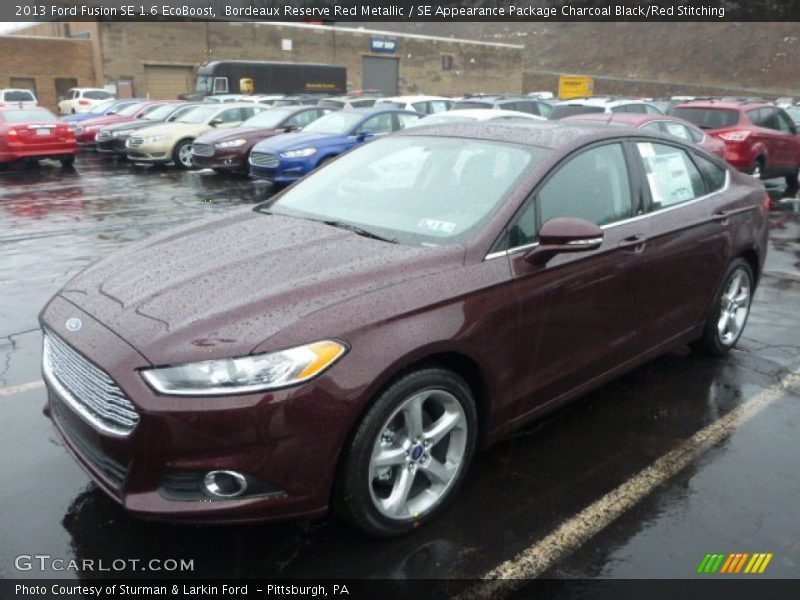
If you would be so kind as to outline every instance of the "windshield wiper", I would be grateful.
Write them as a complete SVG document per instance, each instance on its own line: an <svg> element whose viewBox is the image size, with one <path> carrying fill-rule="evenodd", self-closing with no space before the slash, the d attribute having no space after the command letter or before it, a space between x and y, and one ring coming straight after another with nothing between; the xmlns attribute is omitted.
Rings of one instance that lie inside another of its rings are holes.
<svg viewBox="0 0 800 600"><path fill-rule="evenodd" d="M330 226L347 230L361 236L385 242L397 244L398 242L396 239L388 238L381 236L350 223L333 220L324 220L323 223Z"/></svg>

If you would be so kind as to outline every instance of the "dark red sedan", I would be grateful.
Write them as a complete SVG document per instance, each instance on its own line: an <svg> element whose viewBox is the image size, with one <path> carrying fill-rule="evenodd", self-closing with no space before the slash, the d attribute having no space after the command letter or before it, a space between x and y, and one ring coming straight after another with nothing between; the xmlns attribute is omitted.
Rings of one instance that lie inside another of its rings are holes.
<svg viewBox="0 0 800 600"><path fill-rule="evenodd" d="M124 108L117 113L112 115L106 115L91 119L84 120L75 126L75 134L79 145L86 146L93 146L97 135L100 129L104 127L120 123L127 122L142 118L157 108L172 101L146 101L133 104Z"/></svg>
<svg viewBox="0 0 800 600"><path fill-rule="evenodd" d="M725 159L725 144L719 139L706 133L691 123L675 117L660 115L625 113L596 113L571 116L564 118L566 122L577 122L604 124L615 126L627 126L637 129L670 135L689 142L694 143L721 158Z"/></svg>
<svg viewBox="0 0 800 600"><path fill-rule="evenodd" d="M768 247L764 187L700 148L671 137L620 128L585 127L554 122L528 126L470 123L416 128L375 140L337 158L268 201L147 239L94 264L67 284L43 309L43 369L49 392L49 412L67 447L103 489L136 516L177 521L231 522L320 516L331 508L358 527L377 536L405 533L434 517L456 493L476 450L677 345L692 343L712 354L727 353L741 337Z"/></svg>
<svg viewBox="0 0 800 600"><path fill-rule="evenodd" d="M43 108L0 108L0 166L22 159L43 159L47 158L59 160L63 166L72 166L77 149L75 136L67 124L61 121L49 111Z"/></svg>
<svg viewBox="0 0 800 600"><path fill-rule="evenodd" d="M192 145L192 157L193 165L199 168L211 168L215 170L246 173L250 172L248 160L253 146L260 141L279 134L301 129L334 109L315 106L293 106L272 109L256 115L245 121L238 127L209 132L198 137Z"/></svg>

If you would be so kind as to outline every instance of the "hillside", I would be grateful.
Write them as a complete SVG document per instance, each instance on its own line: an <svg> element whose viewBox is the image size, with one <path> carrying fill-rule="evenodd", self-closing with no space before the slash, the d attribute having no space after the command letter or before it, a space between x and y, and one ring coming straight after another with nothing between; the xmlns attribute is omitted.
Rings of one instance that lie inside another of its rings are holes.
<svg viewBox="0 0 800 600"><path fill-rule="evenodd" d="M557 73L579 73L596 76L598 93L618 93L620 87L635 88L636 93L719 93L723 91L773 94L800 95L800 31L795 23L573 23L554 22L513 24L503 23L385 23L381 28L407 32L524 44L529 90L554 80Z"/></svg>

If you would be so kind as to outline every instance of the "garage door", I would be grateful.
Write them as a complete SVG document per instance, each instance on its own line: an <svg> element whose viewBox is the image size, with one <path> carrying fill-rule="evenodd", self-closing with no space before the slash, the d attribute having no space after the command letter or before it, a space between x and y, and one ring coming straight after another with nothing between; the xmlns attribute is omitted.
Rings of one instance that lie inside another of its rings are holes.
<svg viewBox="0 0 800 600"><path fill-rule="evenodd" d="M390 58L370 56L364 56L362 61L363 79L363 89L370 90L379 90L390 96L396 95L398 91L399 60L396 58Z"/></svg>
<svg viewBox="0 0 800 600"><path fill-rule="evenodd" d="M194 69L190 67L161 66L145 65L146 91L147 96L152 99L176 99L179 95L191 90L194 88Z"/></svg>

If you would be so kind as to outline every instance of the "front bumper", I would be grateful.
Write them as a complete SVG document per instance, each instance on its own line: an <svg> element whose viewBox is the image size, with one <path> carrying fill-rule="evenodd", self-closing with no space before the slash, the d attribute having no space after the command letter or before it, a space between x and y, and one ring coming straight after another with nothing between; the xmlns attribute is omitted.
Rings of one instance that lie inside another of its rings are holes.
<svg viewBox="0 0 800 600"><path fill-rule="evenodd" d="M4 150L0 150L0 163L11 162L27 158L46 159L46 158L59 159L69 156L75 156L77 152L77 145L73 142L53 142L32 147L21 144L11 144L6 146Z"/></svg>
<svg viewBox="0 0 800 600"><path fill-rule="evenodd" d="M98 152L103 153L109 153L125 155L126 153L125 142L128 137L119 137L115 138L104 139L100 141L96 141L95 147Z"/></svg>
<svg viewBox="0 0 800 600"><path fill-rule="evenodd" d="M137 370L151 365L140 354L119 337L65 299L57 295L41 315L42 324L85 359L111 376L135 407L140 420L128 435L109 434L88 423L63 395L64 387L46 375L49 415L69 451L105 492L133 514L151 519L192 522L226 522L271 520L315 516L326 512L340 447L354 415L343 409L326 386L324 377L307 385L273 392L238 396L188 398L158 395L147 386ZM231 470L246 474L254 482L253 493L229 500L212 499L199 485L186 487L187 480L201 481L203 474L212 470ZM78 332L67 331L65 322L76 317L84 323Z"/></svg>
<svg viewBox="0 0 800 600"><path fill-rule="evenodd" d="M144 144L134 147L130 147L126 145L125 152L129 160L137 162L141 162L157 164L165 164L173 161L173 144L152 143L154 144Z"/></svg>
<svg viewBox="0 0 800 600"><path fill-rule="evenodd" d="M199 155L193 153L192 158L194 165L200 168L211 168L217 170L234 171L248 173L248 167L247 158L248 152L244 152L232 150L225 150L215 149L214 155Z"/></svg>
<svg viewBox="0 0 800 600"><path fill-rule="evenodd" d="M268 180L279 185L288 185L298 180L314 169L315 165L304 159L287 159L281 158L280 162L277 166L273 168L256 165L249 163L249 171L251 176L256 178Z"/></svg>

